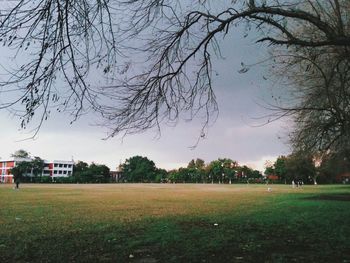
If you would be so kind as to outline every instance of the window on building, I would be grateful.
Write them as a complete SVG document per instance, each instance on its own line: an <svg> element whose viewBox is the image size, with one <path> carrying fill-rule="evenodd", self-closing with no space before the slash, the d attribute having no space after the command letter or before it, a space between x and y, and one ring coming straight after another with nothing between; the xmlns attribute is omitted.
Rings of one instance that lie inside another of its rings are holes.
<svg viewBox="0 0 350 263"><path fill-rule="evenodd" d="M63 174L67 174L67 171L63 171Z"/></svg>
<svg viewBox="0 0 350 263"><path fill-rule="evenodd" d="M54 167L58 167L58 164L54 164Z"/></svg>
<svg viewBox="0 0 350 263"><path fill-rule="evenodd" d="M71 175L73 173L70 171L68 171L68 175Z"/></svg>
<svg viewBox="0 0 350 263"><path fill-rule="evenodd" d="M59 174L62 174L62 171L59 171Z"/></svg>
<svg viewBox="0 0 350 263"><path fill-rule="evenodd" d="M69 163L68 168L71 168L73 166L70 164Z"/></svg>
<svg viewBox="0 0 350 263"><path fill-rule="evenodd" d="M63 165L61 164L59 164L59 166L61 169Z"/></svg>
<svg viewBox="0 0 350 263"><path fill-rule="evenodd" d="M67 164L64 164L63 167L66 168L67 168Z"/></svg>
<svg viewBox="0 0 350 263"><path fill-rule="evenodd" d="M57 174L57 171L55 169L54 174Z"/></svg>

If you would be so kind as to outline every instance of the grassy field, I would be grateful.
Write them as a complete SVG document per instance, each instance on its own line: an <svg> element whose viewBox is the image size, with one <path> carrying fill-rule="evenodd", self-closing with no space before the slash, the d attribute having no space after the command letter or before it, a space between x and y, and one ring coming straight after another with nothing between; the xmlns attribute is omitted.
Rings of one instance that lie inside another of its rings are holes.
<svg viewBox="0 0 350 263"><path fill-rule="evenodd" d="M271 185L272 191L268 193L266 185L172 185L158 184L84 185L37 185L23 184L20 190L15 190L10 185L0 185L0 262L193 262L350 262L350 186L306 186L300 189L282 185Z"/></svg>

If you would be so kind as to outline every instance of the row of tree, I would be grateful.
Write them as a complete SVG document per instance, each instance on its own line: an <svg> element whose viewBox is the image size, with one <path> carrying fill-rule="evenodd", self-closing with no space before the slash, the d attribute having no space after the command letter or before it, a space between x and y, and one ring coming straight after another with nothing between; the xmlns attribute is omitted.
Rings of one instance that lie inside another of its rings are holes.
<svg viewBox="0 0 350 263"><path fill-rule="evenodd" d="M253 170L245 165L240 166L237 161L227 158L220 158L207 164L201 158L193 159L188 163L187 167L183 167L169 171L163 169L157 168L154 162L146 157L136 156L126 159L124 163L120 165L120 175L118 182L141 183L159 182L182 183L222 183L245 182L262 182L272 176L277 177L280 182L287 183L291 183L292 181L301 180L305 183L329 183L336 182L339 175L345 174L350 171L350 151L337 151L317 156L304 152L295 152L287 156L279 156L274 163L267 162L265 172L265 177L257 170ZM18 163L11 170L15 180L34 182L50 182L54 181L68 183L106 183L114 181L111 175L110 170L106 165L93 163L89 164L80 160L73 166L73 176L53 178L49 176L43 176L44 162L40 157L35 157L31 158L28 152L19 150L11 156L24 159Z"/></svg>
<svg viewBox="0 0 350 263"><path fill-rule="evenodd" d="M146 157L139 156L135 156L128 159L120 166L122 175L119 181L124 182L137 183L164 182L187 183L227 183L243 181L262 181L262 174L258 171L245 166L239 166L237 162L227 158L215 160L206 165L204 160L198 158L191 160L187 166L175 170L167 171L163 169L157 168L154 162ZM40 157L31 158L28 152L21 150L13 154L12 157L24 158L24 160L17 163L15 167L10 169L16 180L19 179L24 182L41 182L46 183L50 182L73 183L107 183L112 181L110 170L106 165L93 163L89 164L79 160L74 166L73 171L73 175L68 177L57 177L43 176L44 162Z"/></svg>
<svg viewBox="0 0 350 263"><path fill-rule="evenodd" d="M135 156L126 160L125 163L120 166L122 174L121 181L124 182L161 182L184 183L228 183L244 181L244 182L251 181L261 182L263 177L261 173L246 166L239 166L237 162L227 158L218 159L213 161L208 164L205 164L204 160L198 158L190 161L187 167L182 167L178 169L169 171L157 168L154 163L146 157Z"/></svg>
<svg viewBox="0 0 350 263"><path fill-rule="evenodd" d="M73 176L66 179L65 180L70 182L73 183L106 183L111 182L110 169L105 165L101 164L91 163L90 165L87 163L82 161L78 161L74 166L73 171Z"/></svg>
<svg viewBox="0 0 350 263"><path fill-rule="evenodd" d="M290 183L294 180L303 180L301 181L315 184L320 183L330 183L339 182L339 176L349 173L350 169L350 161L349 157L350 152L346 151L338 151L334 152L329 152L320 156L311 155L311 154L303 152L296 152L286 156L279 156L274 163L267 163L265 171L265 176L274 175L278 176L279 180L286 183Z"/></svg>

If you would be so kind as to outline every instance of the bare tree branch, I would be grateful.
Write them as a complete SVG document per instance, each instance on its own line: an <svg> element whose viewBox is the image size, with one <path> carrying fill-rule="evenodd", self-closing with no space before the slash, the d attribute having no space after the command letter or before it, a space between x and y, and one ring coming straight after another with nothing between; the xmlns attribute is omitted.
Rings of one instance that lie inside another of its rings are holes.
<svg viewBox="0 0 350 263"><path fill-rule="evenodd" d="M345 0L308 0L282 1L278 0L222 1L199 0L195 1L145 0L116 0L112 1L88 0L43 0L37 1L21 0L0 11L0 37L5 46L13 48L18 56L28 56L28 61L15 70L9 70L9 79L0 83L1 93L18 86L16 98L8 102L2 102L1 107L6 108L20 105L24 106L22 126L26 126L36 112L42 109L44 119L48 117L53 107L61 111L69 111L74 115L73 120L91 108L103 117L103 124L110 128L110 136L140 132L152 128L160 129L161 122L175 123L185 116L191 119L197 116L203 121L203 129L201 135L205 134L205 129L217 115L218 111L212 79L212 56L220 54L218 40L228 34L234 33L237 26L246 23L251 30L255 29L259 37L258 42L265 42L298 53L299 50L334 50L328 55L339 54L338 49L347 51L341 53L348 62L350 41L349 24L349 2ZM91 80L96 77L95 66L111 80L104 85L99 85ZM304 110L323 108L321 104L303 107ZM338 94L333 98L328 97L327 101L333 101L332 105L338 101ZM65 80L65 86L57 87L58 79ZM345 71L335 76L344 78ZM327 77L330 84L335 82ZM339 109L334 108L339 116ZM301 60L294 63L305 63Z"/></svg>

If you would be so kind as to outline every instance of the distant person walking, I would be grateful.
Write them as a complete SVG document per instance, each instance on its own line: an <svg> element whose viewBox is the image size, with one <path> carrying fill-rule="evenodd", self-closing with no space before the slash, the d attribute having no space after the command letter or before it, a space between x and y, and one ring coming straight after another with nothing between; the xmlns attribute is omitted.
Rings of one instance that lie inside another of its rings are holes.
<svg viewBox="0 0 350 263"><path fill-rule="evenodd" d="M13 167L10 171L13 175L15 185L15 189L19 189L20 179L24 173L27 169L26 165L25 167L24 164L26 162L22 162L17 165L18 166Z"/></svg>
<svg viewBox="0 0 350 263"><path fill-rule="evenodd" d="M303 183L302 179L298 179L297 181L297 185L298 187L302 187Z"/></svg>
<svg viewBox="0 0 350 263"><path fill-rule="evenodd" d="M16 183L15 188L15 189L19 189L20 180L21 179L17 178L15 180L15 185Z"/></svg>
<svg viewBox="0 0 350 263"><path fill-rule="evenodd" d="M300 185L301 188L304 184L302 179L301 178L299 183Z"/></svg>

